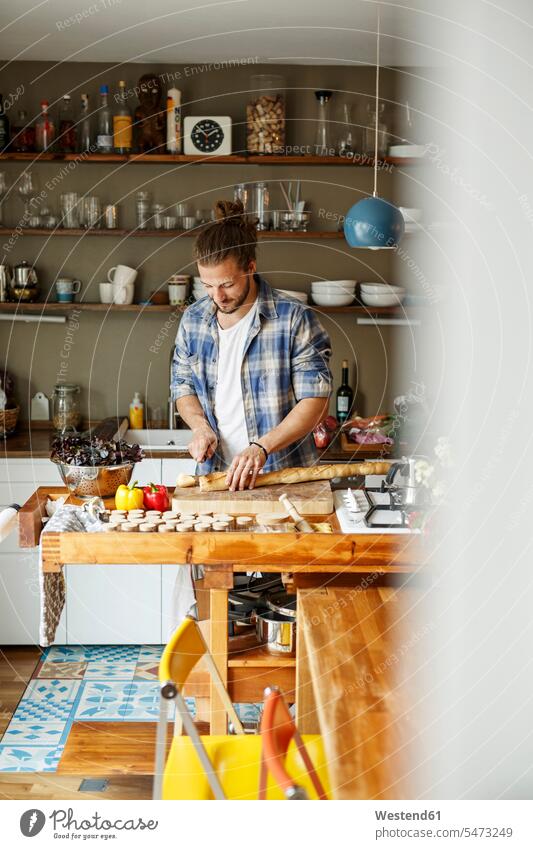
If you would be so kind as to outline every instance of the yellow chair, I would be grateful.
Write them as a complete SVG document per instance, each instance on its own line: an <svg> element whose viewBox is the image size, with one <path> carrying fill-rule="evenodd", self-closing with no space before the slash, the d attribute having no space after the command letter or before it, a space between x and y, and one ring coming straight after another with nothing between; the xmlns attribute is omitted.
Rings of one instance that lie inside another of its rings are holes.
<svg viewBox="0 0 533 849"><path fill-rule="evenodd" d="M194 800L221 799L267 799L306 798L315 799L329 795L329 785L321 735L293 735L285 749L285 766L298 793L291 793L291 789L279 785L268 768L270 753L265 761L263 742L261 735L246 735L201 632L195 620L187 617L176 630L163 652L159 666L160 696L160 712L157 730L153 799ZM182 694L183 687L191 671L202 657L235 730L235 735L200 736ZM169 754L165 763L168 717L168 707L171 700L175 702L176 712L173 737ZM309 758L320 779L324 794L316 792L316 782L308 772ZM188 736L181 735L183 726Z"/></svg>

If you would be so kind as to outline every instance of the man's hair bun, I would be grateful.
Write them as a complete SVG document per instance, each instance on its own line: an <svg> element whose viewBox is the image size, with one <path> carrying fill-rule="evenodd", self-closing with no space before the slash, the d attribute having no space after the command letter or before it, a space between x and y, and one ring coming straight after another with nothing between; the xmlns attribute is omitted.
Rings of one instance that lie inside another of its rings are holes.
<svg viewBox="0 0 533 849"><path fill-rule="evenodd" d="M221 199L214 204L215 220L200 230L193 248L194 259L201 264L211 266L221 264L227 257L234 256L242 269L247 269L256 256L257 234L256 225L245 212L241 201L233 201Z"/></svg>

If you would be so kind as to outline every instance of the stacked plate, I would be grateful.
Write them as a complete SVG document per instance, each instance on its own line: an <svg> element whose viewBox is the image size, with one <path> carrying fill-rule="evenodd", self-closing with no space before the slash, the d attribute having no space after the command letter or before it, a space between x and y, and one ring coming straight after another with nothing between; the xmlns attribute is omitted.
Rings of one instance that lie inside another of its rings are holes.
<svg viewBox="0 0 533 849"><path fill-rule="evenodd" d="M385 283L360 283L361 300L365 305L373 307L388 307L399 306L402 302L405 295L405 289L400 287Z"/></svg>
<svg viewBox="0 0 533 849"><path fill-rule="evenodd" d="M308 304L308 297L307 293L302 292L293 290L285 290L279 289L278 291L283 295L296 299L303 303Z"/></svg>
<svg viewBox="0 0 533 849"><path fill-rule="evenodd" d="M312 297L315 304L326 307L347 306L353 302L355 298L356 281L350 280L339 280L337 281L318 281L311 284Z"/></svg>

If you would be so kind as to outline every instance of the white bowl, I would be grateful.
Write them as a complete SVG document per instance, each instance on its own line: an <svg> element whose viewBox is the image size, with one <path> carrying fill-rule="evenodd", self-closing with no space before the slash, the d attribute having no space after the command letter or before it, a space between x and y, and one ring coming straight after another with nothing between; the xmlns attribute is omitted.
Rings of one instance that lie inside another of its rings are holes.
<svg viewBox="0 0 533 849"><path fill-rule="evenodd" d="M404 288L385 283L361 283L360 288L362 293L378 295L391 294L395 294L400 295L406 293Z"/></svg>
<svg viewBox="0 0 533 849"><path fill-rule="evenodd" d="M398 306L403 302L404 294L391 293L373 294L362 292L361 295L361 300L365 305L373 307L389 307Z"/></svg>
<svg viewBox="0 0 533 849"><path fill-rule="evenodd" d="M356 284L355 283L347 285L330 284L319 286L312 284L311 289L312 293L323 294L329 293L334 294L352 294L355 292Z"/></svg>
<svg viewBox="0 0 533 849"><path fill-rule="evenodd" d="M332 286L336 287L340 287L344 289L348 289L355 288L357 281L353 280L325 280L323 281L313 281L311 284L312 288L320 289Z"/></svg>
<svg viewBox="0 0 533 849"><path fill-rule="evenodd" d="M283 294L296 299L303 303L308 303L308 297L307 293L301 292L300 291L286 290L279 289L278 291Z"/></svg>
<svg viewBox="0 0 533 849"><path fill-rule="evenodd" d="M341 306L348 306L353 302L355 297L354 294L332 293L325 293L321 294L313 292L312 296L315 304L326 307Z"/></svg>

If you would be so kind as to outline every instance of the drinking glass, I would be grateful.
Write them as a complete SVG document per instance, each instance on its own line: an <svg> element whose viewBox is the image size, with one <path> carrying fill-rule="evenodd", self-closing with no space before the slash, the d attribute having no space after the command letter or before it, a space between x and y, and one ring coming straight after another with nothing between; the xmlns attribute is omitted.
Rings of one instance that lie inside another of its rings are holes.
<svg viewBox="0 0 533 849"><path fill-rule="evenodd" d="M86 196L82 202L82 226L87 229L97 228L100 227L101 221L100 222L101 214L100 199L96 196Z"/></svg>
<svg viewBox="0 0 533 849"><path fill-rule="evenodd" d="M26 219L30 217L30 208L31 202L35 195L36 191L33 181L32 173L28 171L23 173L19 179L17 187L17 191L25 205L24 215Z"/></svg>
<svg viewBox="0 0 533 849"><path fill-rule="evenodd" d="M62 223L62 227L66 229L76 229L80 226L79 213L79 197L77 193L73 192L69 192L60 195L60 206Z"/></svg>

